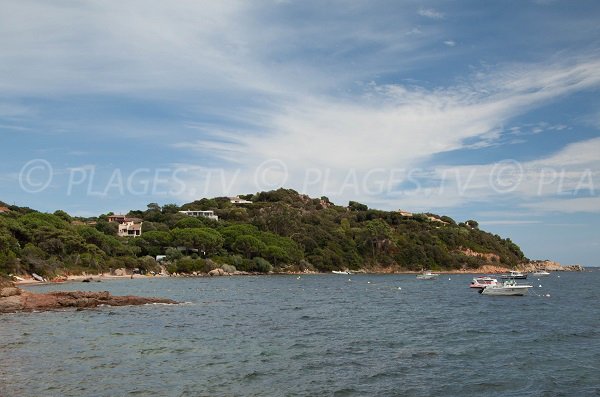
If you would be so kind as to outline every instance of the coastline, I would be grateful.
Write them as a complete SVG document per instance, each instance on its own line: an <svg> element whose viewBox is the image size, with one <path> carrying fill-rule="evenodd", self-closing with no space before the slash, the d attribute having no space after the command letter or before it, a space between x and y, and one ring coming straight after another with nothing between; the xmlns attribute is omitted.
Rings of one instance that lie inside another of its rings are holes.
<svg viewBox="0 0 600 397"><path fill-rule="evenodd" d="M14 281L15 286L29 286L55 284L78 282L100 282L114 280L137 279L148 279L168 277L184 278L195 277L251 276L264 275L328 275L333 273L327 272L305 271L291 272L254 273L242 272L228 273L224 272L210 273L180 274L174 274L170 275L166 274L147 275L135 274L114 274L108 273L59 276L47 281L39 281L32 278L28 278ZM451 275L456 274L477 275L486 274L490 275L508 273L512 269L500 266L492 265L485 265L476 269L432 270L434 273ZM537 270L544 269L555 272L574 271L581 271L585 269L578 265L571 265L563 266L555 262L550 262L541 261L530 264L519 266L518 270L525 272L533 272ZM396 270L389 268L374 268L370 269L363 269L350 272L354 275L361 274L418 274L423 271Z"/></svg>

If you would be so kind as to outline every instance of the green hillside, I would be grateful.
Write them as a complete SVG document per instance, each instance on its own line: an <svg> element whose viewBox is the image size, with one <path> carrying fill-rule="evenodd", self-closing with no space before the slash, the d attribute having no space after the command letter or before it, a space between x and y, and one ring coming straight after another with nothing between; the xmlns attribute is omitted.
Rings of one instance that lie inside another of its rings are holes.
<svg viewBox="0 0 600 397"><path fill-rule="evenodd" d="M93 218L73 218L63 211L57 211L53 214L42 213L26 208L7 206L11 211L0 214L0 273L24 274L34 272L46 276L68 273L97 272L120 268L138 268L149 271L159 268L154 259L157 255L166 255L168 271L182 273L205 272L218 267L253 272L351 269L365 271L475 268L490 263L511 267L527 260L518 246L511 241L478 229L477 221L457 223L449 217L430 214L402 214L397 211L375 210L356 202L350 202L348 206L333 205L326 197L312 198L286 188L242 197L252 204L232 204L228 198L202 199L182 206L150 204L146 210L129 211L128 216L143 220L141 237L117 237L117 223L108 222L108 214ZM187 216L179 210L213 210L219 217L218 221Z"/></svg>

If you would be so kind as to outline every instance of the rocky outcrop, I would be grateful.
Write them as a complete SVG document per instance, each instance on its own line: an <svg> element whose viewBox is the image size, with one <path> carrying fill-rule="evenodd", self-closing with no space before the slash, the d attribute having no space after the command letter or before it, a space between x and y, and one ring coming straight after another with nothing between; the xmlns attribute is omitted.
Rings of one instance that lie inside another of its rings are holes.
<svg viewBox="0 0 600 397"><path fill-rule="evenodd" d="M209 271L208 274L210 276L223 276L227 274L223 269L219 268Z"/></svg>
<svg viewBox="0 0 600 397"><path fill-rule="evenodd" d="M500 262L500 256L496 254L492 253L486 253L476 252L468 248L463 248L459 250L459 252L467 256L476 257L483 259L488 263L486 264L499 264Z"/></svg>
<svg viewBox="0 0 600 397"><path fill-rule="evenodd" d="M528 272L532 272L540 270L555 271L582 271L584 270L583 266L579 265L561 265L560 263L548 260L534 260L520 266L523 271Z"/></svg>
<svg viewBox="0 0 600 397"><path fill-rule="evenodd" d="M112 296L108 291L98 292L79 292L81 291L67 292L35 293L24 291L14 287L5 287L1 289L2 297L0 297L0 313L4 313L26 311L44 311L71 308L80 309L97 307L102 305L113 306L141 305L154 303L173 304L178 303L169 299L142 297L136 296Z"/></svg>

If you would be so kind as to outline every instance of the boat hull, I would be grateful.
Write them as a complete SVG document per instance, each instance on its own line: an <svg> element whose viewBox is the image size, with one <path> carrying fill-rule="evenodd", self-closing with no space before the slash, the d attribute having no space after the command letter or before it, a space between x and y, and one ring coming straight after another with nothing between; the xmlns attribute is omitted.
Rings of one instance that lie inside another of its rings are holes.
<svg viewBox="0 0 600 397"><path fill-rule="evenodd" d="M502 274L501 279L508 279L512 280L517 279L527 279L527 274L523 274L525 275L503 275Z"/></svg>
<svg viewBox="0 0 600 397"><path fill-rule="evenodd" d="M530 287L532 286L521 286L503 287L505 286L495 287L491 286L483 289L479 292L483 295L502 296L523 296L527 294Z"/></svg>

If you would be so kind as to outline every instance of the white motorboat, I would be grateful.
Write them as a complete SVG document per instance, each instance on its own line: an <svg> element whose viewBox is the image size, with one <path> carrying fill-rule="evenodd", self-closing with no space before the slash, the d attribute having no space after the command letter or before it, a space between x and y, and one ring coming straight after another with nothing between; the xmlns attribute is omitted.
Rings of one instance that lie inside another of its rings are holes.
<svg viewBox="0 0 600 397"><path fill-rule="evenodd" d="M416 276L417 279L426 280L432 280L437 279L438 276L439 278L439 274L435 274L430 271L424 271Z"/></svg>
<svg viewBox="0 0 600 397"><path fill-rule="evenodd" d="M527 274L524 274L518 271L511 271L507 274L505 274L501 275L501 278L504 279L513 279L511 280L518 279L525 279L527 278Z"/></svg>
<svg viewBox="0 0 600 397"><path fill-rule="evenodd" d="M539 270L532 273L535 276L548 276L551 274L545 270Z"/></svg>
<svg viewBox="0 0 600 397"><path fill-rule="evenodd" d="M335 271L335 270L331 272L334 274L341 274L345 275L352 274L351 272L346 270L347 271Z"/></svg>
<svg viewBox="0 0 600 397"><path fill-rule="evenodd" d="M482 289L488 286L493 285L498 285L498 280L489 276L480 276L474 278L469 286L471 288L477 288Z"/></svg>
<svg viewBox="0 0 600 397"><path fill-rule="evenodd" d="M529 289L534 286L528 285L522 285L518 284L513 280L508 280L501 284L488 286L479 291L484 295L509 296L521 296L526 295Z"/></svg>

